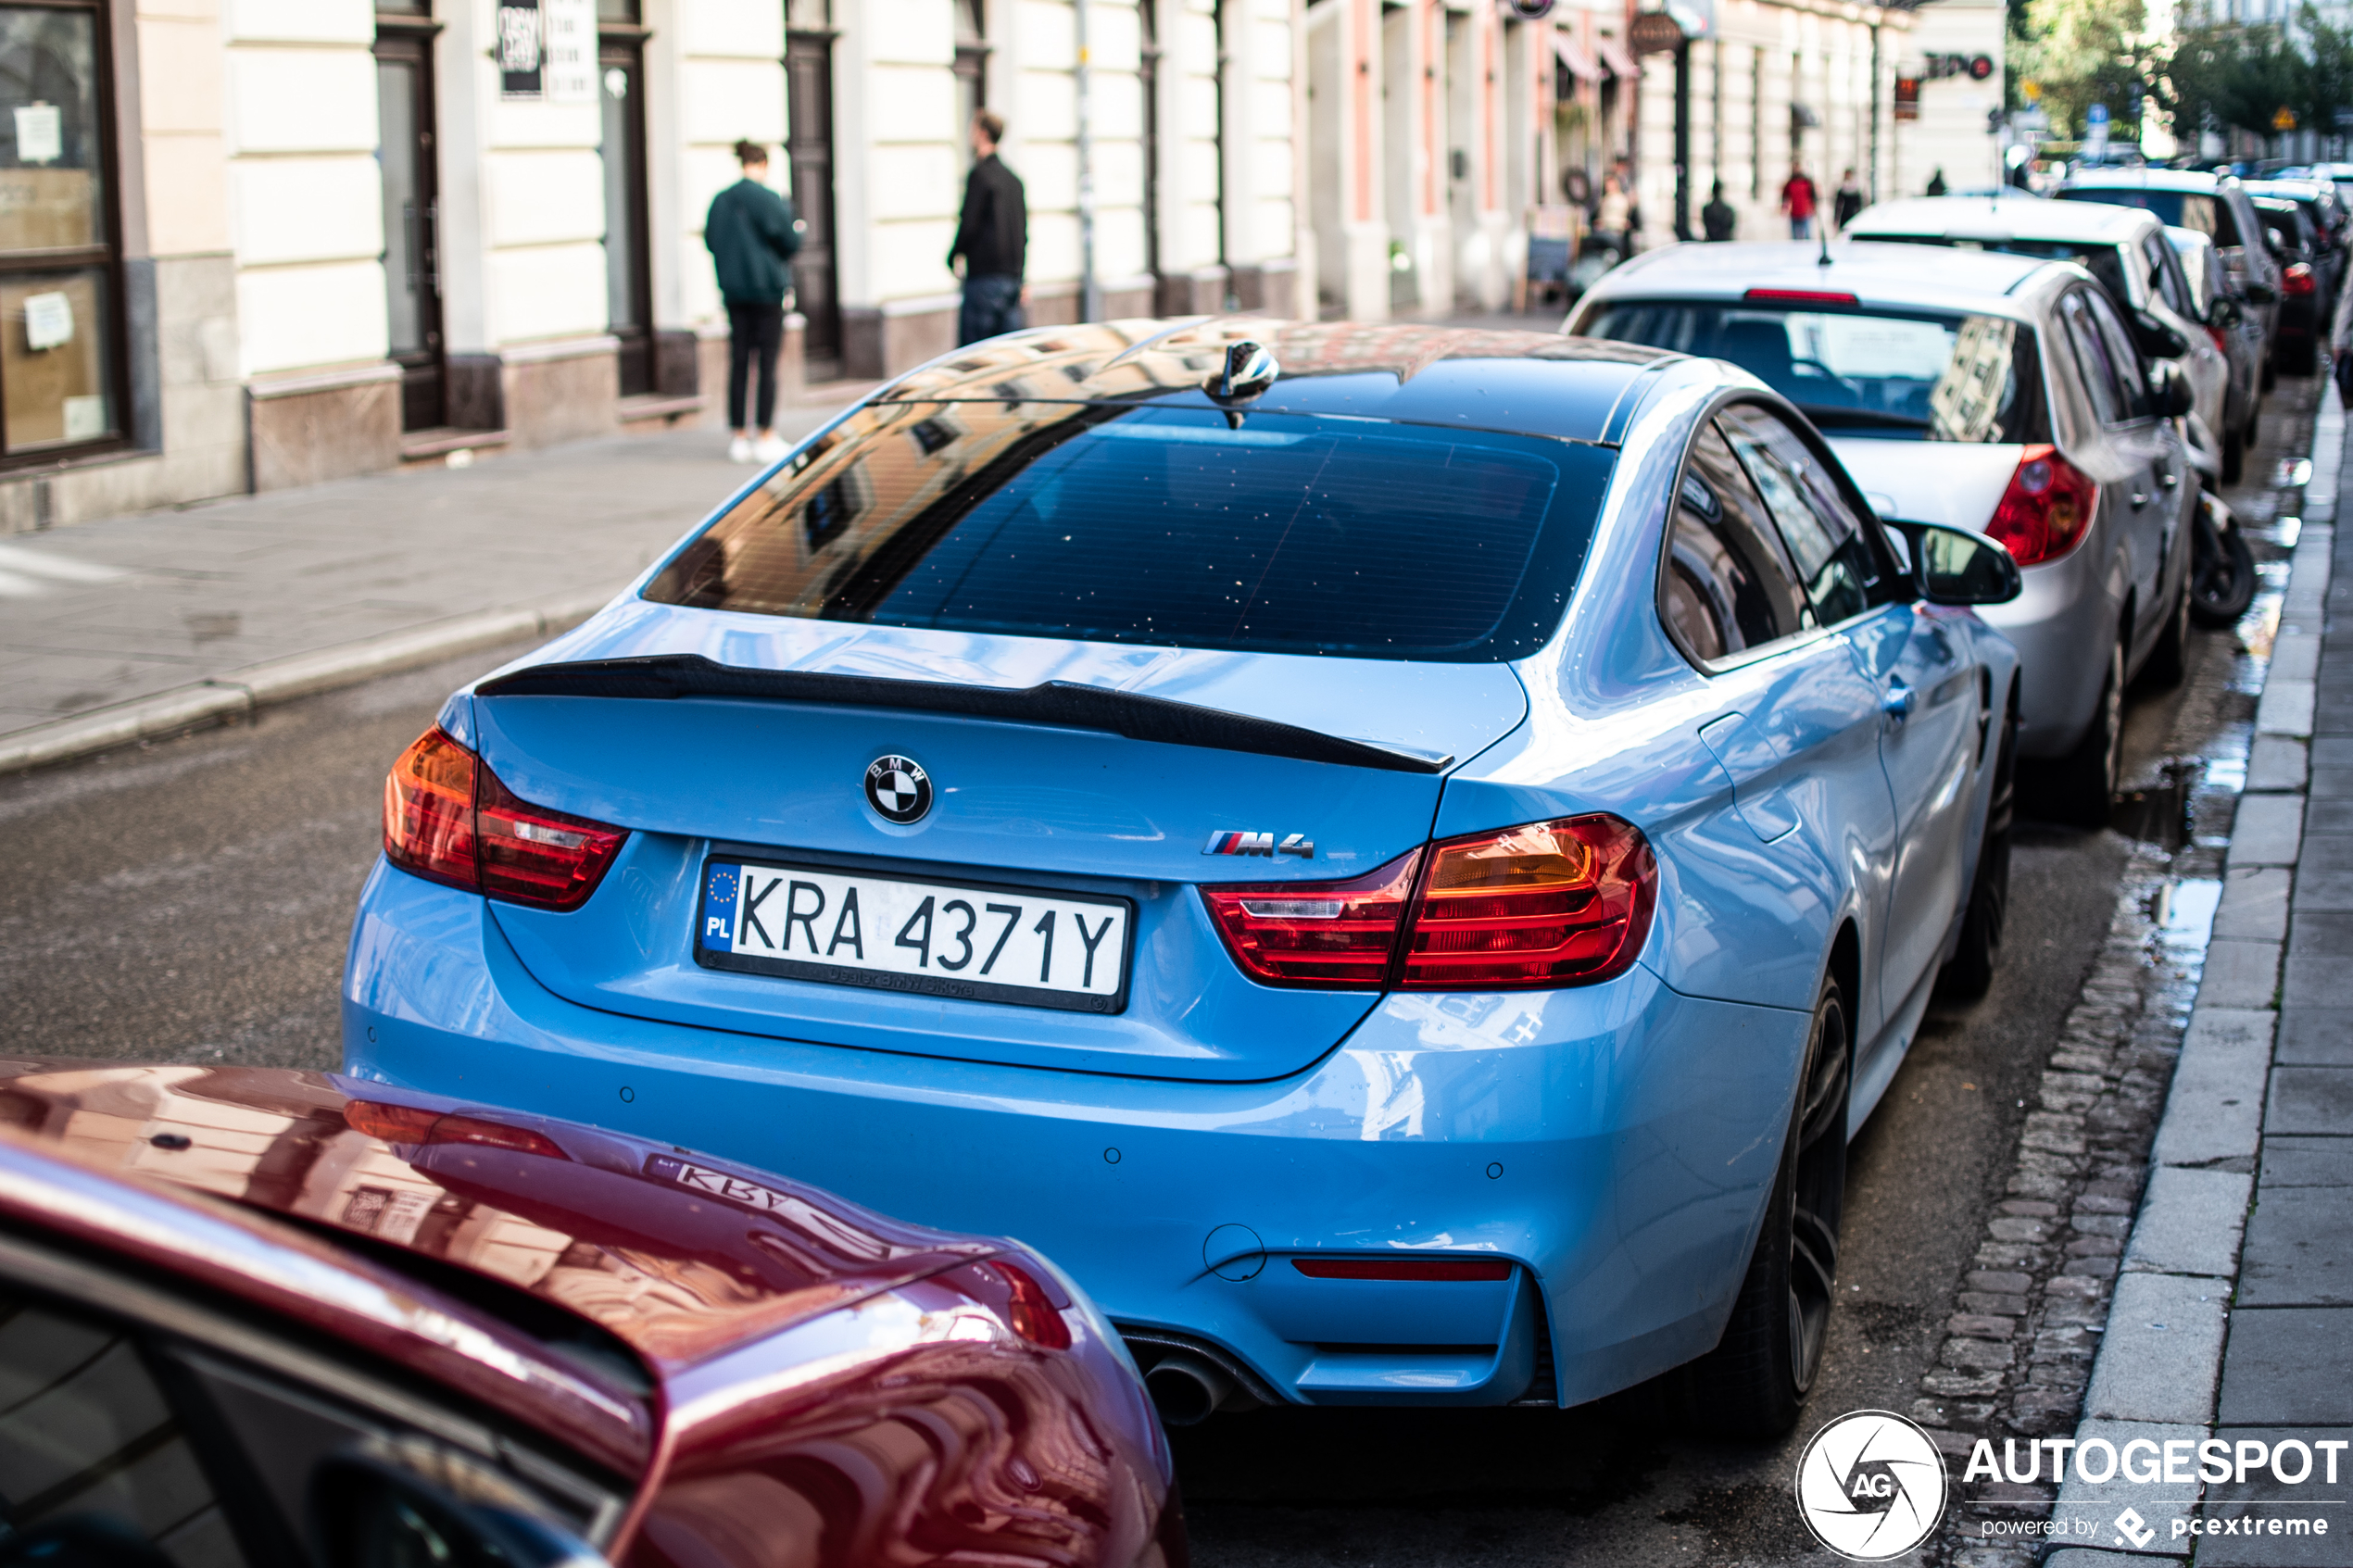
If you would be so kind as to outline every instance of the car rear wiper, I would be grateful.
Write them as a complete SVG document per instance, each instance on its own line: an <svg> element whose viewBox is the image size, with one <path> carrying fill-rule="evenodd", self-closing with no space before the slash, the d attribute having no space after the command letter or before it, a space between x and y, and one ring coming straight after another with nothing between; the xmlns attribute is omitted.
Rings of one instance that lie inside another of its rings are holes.
<svg viewBox="0 0 2353 1568"><path fill-rule="evenodd" d="M698 655L666 655L551 664L526 669L485 682L475 689L479 696L551 696L665 700L702 696L909 709L1065 728L1105 731L1134 739L1413 773L1440 774L1453 763L1453 756L1340 737L1282 722L1147 696L1057 680L1021 689L803 671L753 670L722 665Z"/></svg>
<svg viewBox="0 0 2353 1568"><path fill-rule="evenodd" d="M1913 430L1933 430L1935 421L1931 419L1893 412L1855 408L1850 406L1819 406L1799 403L1798 408L1818 425L1852 424L1878 426Z"/></svg>

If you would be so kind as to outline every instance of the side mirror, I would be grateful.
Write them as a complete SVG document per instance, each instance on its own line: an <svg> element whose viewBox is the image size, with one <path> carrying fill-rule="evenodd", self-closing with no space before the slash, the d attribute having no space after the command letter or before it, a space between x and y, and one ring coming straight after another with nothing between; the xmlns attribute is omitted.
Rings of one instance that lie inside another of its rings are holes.
<svg viewBox="0 0 2353 1568"><path fill-rule="evenodd" d="M2149 311L2140 309L2133 314L2133 324L2138 345L2145 356L2170 359L2187 354L2190 345L2179 332Z"/></svg>
<svg viewBox="0 0 2353 1568"><path fill-rule="evenodd" d="M1906 539L1914 583L1920 597L1930 603L1947 605L1985 605L2006 603L2019 596L2023 585L2020 570L2007 549L1994 540L1969 531L1937 524L1903 523L1894 525Z"/></svg>
<svg viewBox="0 0 2353 1568"><path fill-rule="evenodd" d="M2192 412L2195 405L2195 390L2186 373L2180 365L2169 359L2156 361L2149 368L2150 387L2161 417L2172 418L2184 416Z"/></svg>
<svg viewBox="0 0 2353 1568"><path fill-rule="evenodd" d="M311 1507L323 1568L400 1568L425 1563L437 1568L610 1568L597 1550L536 1515L517 1493L489 1476L447 1470L436 1478L397 1458L358 1453L330 1460L320 1467L311 1485Z"/></svg>
<svg viewBox="0 0 2353 1568"><path fill-rule="evenodd" d="M2229 330L2240 325L2244 318L2244 310L2238 300L2226 296L2218 295L2210 303L2207 313L2208 323L2216 328Z"/></svg>
<svg viewBox="0 0 2353 1568"><path fill-rule="evenodd" d="M2258 305L2264 305L2275 302L2278 297L2277 292L2270 285L2259 281L2250 280L2244 284L2243 292L2247 302Z"/></svg>

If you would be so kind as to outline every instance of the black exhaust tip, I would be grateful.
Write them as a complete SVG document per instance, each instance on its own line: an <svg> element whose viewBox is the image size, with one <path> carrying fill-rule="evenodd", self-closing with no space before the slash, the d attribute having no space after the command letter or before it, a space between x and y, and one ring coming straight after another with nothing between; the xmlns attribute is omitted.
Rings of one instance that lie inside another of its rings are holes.
<svg viewBox="0 0 2353 1568"><path fill-rule="evenodd" d="M1164 1424L1172 1427L1189 1426L1203 1422L1236 1392L1235 1381L1221 1369L1198 1357L1178 1351L1157 1361L1146 1374L1145 1385Z"/></svg>

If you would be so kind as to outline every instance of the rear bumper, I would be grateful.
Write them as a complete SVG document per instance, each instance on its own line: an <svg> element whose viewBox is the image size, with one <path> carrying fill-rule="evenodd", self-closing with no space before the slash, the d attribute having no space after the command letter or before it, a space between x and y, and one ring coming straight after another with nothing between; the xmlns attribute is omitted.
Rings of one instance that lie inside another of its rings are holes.
<svg viewBox="0 0 2353 1568"><path fill-rule="evenodd" d="M377 866L362 894L344 995L346 1071L360 1077L601 1124L774 1168L900 1217L954 1229L1018 1236L1068 1269L1116 1323L1220 1347L1279 1397L1305 1403L1504 1404L1530 1392L1575 1403L1617 1390L1707 1350L1721 1335L1777 1165L1807 1015L1681 997L1641 966L1604 986L1555 992L1389 997L1346 1043L1303 1074L1257 1084L1189 1083L1015 1068L760 1037L617 1016L562 1001L518 964L480 898ZM1514 1267L1504 1281L1402 1283L1311 1278L1294 1265L1303 1255L1411 1256L1502 1259ZM1541 1326L1554 1360L1554 1387L1530 1389Z"/></svg>
<svg viewBox="0 0 2353 1568"><path fill-rule="evenodd" d="M2109 555L2104 522L2095 525L2095 535L2061 559L2023 569L2021 596L2009 603L1980 607L1979 615L2010 640L2019 654L2021 708L2020 754L2031 758L2062 757L2078 743L2093 717L2119 621L2120 604L2110 592L2105 572Z"/></svg>

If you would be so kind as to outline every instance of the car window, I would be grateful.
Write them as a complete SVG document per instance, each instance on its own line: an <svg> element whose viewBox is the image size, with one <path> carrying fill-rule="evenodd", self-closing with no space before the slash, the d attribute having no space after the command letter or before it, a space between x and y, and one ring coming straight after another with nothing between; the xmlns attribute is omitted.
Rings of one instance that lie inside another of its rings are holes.
<svg viewBox="0 0 2353 1568"><path fill-rule="evenodd" d="M1783 421L1760 408L1743 406L1729 408L1718 418L1726 435L1771 512L1818 621L1832 626L1893 596L1858 518L1843 499L1821 460Z"/></svg>
<svg viewBox="0 0 2353 1568"><path fill-rule="evenodd" d="M2068 344L2078 367L2078 378L2093 406L2095 415L2100 424L2112 427L2126 422L2125 399L2109 351L2100 335L2091 311L2088 295L2079 290L2069 293L2061 301L2060 313Z"/></svg>
<svg viewBox="0 0 2353 1568"><path fill-rule="evenodd" d="M2094 296L2086 299L2087 310L2108 349L2109 363L2114 366L2125 420L2134 420L2155 417L2156 408L2149 392L2145 365L2120 317L2106 300Z"/></svg>
<svg viewBox="0 0 2353 1568"><path fill-rule="evenodd" d="M2199 313L2177 255L2160 232L2145 236L2143 249L2147 265L2148 291L2185 320L2195 320Z"/></svg>
<svg viewBox="0 0 2353 1568"><path fill-rule="evenodd" d="M0 1294L0 1492L13 1540L35 1527L77 1522L127 1533L159 1549L179 1568L233 1568L245 1561L191 1442L130 1334L81 1312L70 1315L32 1301Z"/></svg>
<svg viewBox="0 0 2353 1568"><path fill-rule="evenodd" d="M1812 624L1812 617L1768 512L1714 420L1703 424L1691 447L1679 490L1660 588L1661 617L1687 652L1703 664L1712 664L1793 634Z"/></svg>
<svg viewBox="0 0 2353 1568"><path fill-rule="evenodd" d="M2154 213L2163 223L2208 233L2217 232L2217 201L2208 194L2133 187L2078 186L2064 188L2057 193L2057 199L2135 207Z"/></svg>
<svg viewBox="0 0 2353 1568"><path fill-rule="evenodd" d="M2085 268L2109 295L2123 303L2132 297L2125 269L2125 254L2116 244L2023 238L1905 236L1905 242L1948 245L1952 248L1975 250L2047 259L2074 261Z"/></svg>
<svg viewBox="0 0 2353 1568"><path fill-rule="evenodd" d="M1551 636L1573 588L1616 456L1605 448L1531 436L1355 419L1252 412L1236 429L1217 409L1087 403L945 401L870 406L801 451L687 546L644 591L648 600L719 610L952 631L1207 648L1452 661L1492 661L1526 657Z"/></svg>

